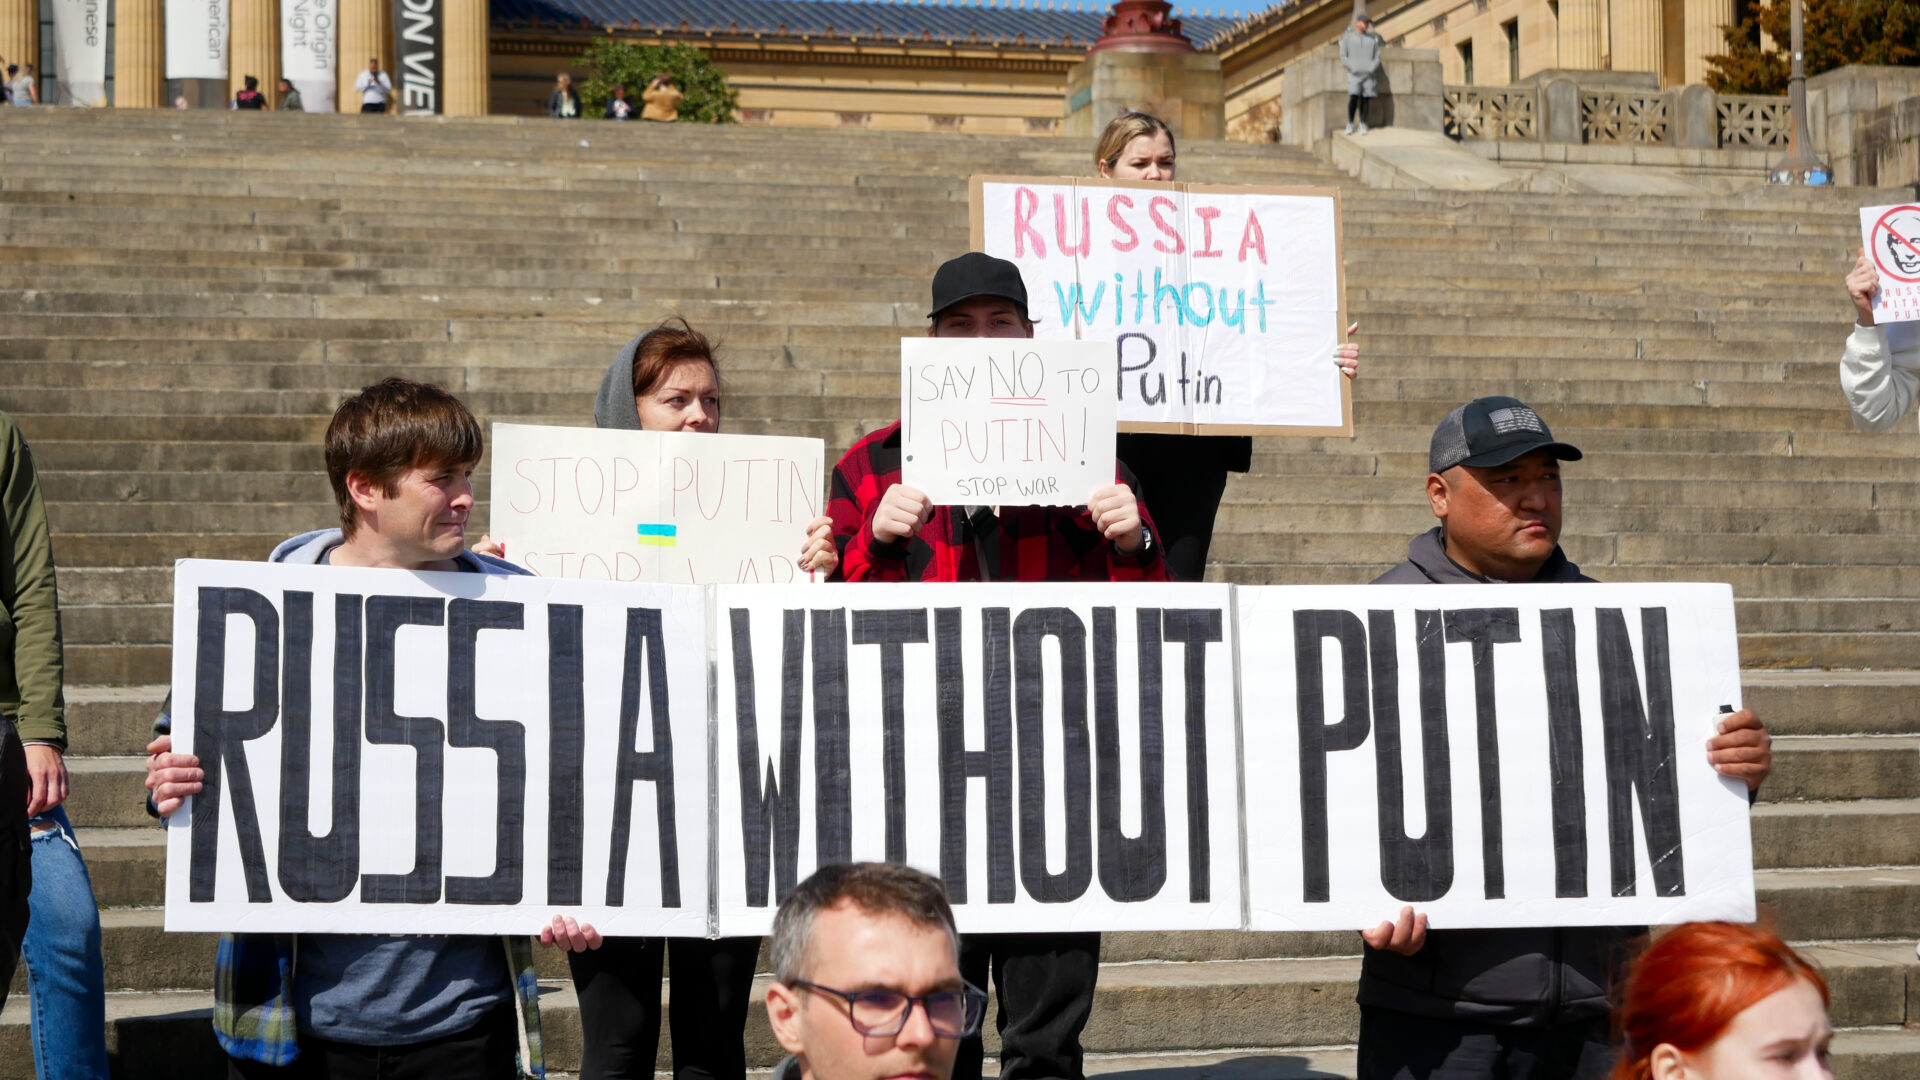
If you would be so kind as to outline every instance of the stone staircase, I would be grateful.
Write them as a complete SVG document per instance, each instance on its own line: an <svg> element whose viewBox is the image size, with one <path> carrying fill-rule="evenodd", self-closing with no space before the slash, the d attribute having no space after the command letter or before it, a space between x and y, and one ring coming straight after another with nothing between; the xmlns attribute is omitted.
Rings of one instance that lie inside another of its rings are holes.
<svg viewBox="0 0 1920 1080"><path fill-rule="evenodd" d="M334 519L316 440L342 394L392 372L438 381L488 420L585 424L600 370L635 329L675 312L724 339L728 431L821 436L834 453L897 413L897 338L920 333L931 269L965 247L969 173L1083 174L1087 147L1060 140L676 126L41 109L0 111L0 400L33 442L54 521L67 638L73 786L70 803L103 910L112 1047L121 1077L217 1075L207 1016L213 952L209 937L161 933L162 837L143 814L140 751L167 681L171 560L182 557L259 558L282 537ZM1420 489L1431 425L1460 400L1495 391L1522 396L1589 456L1567 470L1568 553L1603 580L1729 580L1739 598L1748 699L1778 735L1775 773L1754 813L1760 896L1776 926L1823 962L1835 988L1836 1073L1852 1080L1920 1075L1920 868L1920 603L1920 458L1911 428L1878 439L1853 432L1832 369L1847 316L1839 289L1869 192L1640 199L1364 189L1315 158L1273 147L1206 143L1182 148L1184 179L1343 186L1348 301L1365 349L1354 439L1262 439L1251 475L1233 480L1221 516L1213 573L1237 583L1361 583L1401 557L1407 537L1431 524ZM1355 934L1110 934L1088 1045L1099 1072L1183 1069L1183 1077L1351 1076ZM563 964L548 955L547 1042L557 1071L577 1065L580 1038ZM24 978L0 1019L0 1076L30 1075ZM767 1067L777 1051L757 1014L748 1027L753 1060Z"/></svg>

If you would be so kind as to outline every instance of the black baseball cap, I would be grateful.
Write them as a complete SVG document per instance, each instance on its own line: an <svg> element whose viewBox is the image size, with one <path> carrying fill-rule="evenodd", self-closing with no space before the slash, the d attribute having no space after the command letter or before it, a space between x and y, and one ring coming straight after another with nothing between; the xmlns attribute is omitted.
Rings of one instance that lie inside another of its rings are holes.
<svg viewBox="0 0 1920 1080"><path fill-rule="evenodd" d="M1558 460L1580 461L1584 454L1573 445L1555 440L1545 422L1529 407L1513 397L1492 396L1479 398L1453 410L1435 427L1430 446L1430 472L1438 473L1457 465L1488 467L1504 465L1530 452L1551 448Z"/></svg>
<svg viewBox="0 0 1920 1080"><path fill-rule="evenodd" d="M931 291L932 305L928 318L935 318L949 307L966 300L983 296L1011 300L1019 305L1024 317L1028 306L1027 293L1019 269L1011 262L978 252L970 252L942 264L934 276Z"/></svg>

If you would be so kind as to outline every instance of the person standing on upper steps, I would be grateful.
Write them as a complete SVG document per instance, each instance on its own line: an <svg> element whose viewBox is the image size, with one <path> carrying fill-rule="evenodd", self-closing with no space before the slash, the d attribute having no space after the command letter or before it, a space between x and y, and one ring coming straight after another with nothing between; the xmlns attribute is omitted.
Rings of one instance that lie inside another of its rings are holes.
<svg viewBox="0 0 1920 1080"><path fill-rule="evenodd" d="M1252 438L1245 436L1178 435L1122 432L1118 437L1117 454L1139 480L1141 496L1152 503L1170 577L1182 581L1203 581L1215 520L1229 472L1245 473L1251 469ZM1176 177L1176 153L1173 135L1164 121L1145 112L1129 111L1118 115L1107 127L1095 146L1095 164L1102 178L1172 183ZM1337 348L1333 360L1348 379L1358 375L1359 347L1350 343Z"/></svg>

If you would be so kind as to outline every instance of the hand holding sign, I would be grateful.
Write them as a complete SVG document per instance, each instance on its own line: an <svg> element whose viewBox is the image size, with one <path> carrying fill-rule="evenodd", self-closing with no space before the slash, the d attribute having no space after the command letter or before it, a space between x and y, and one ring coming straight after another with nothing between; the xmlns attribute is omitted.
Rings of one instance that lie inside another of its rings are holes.
<svg viewBox="0 0 1920 1080"><path fill-rule="evenodd" d="M1114 480L1116 409L1112 349L1097 342L943 338L902 340L902 482L933 505L1081 505ZM909 533L883 536L876 518L875 538L894 539Z"/></svg>

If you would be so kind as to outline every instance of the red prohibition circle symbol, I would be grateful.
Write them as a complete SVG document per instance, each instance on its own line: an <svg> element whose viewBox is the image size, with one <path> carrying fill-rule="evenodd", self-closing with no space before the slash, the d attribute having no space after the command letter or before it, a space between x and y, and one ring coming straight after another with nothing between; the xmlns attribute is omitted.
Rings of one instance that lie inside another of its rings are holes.
<svg viewBox="0 0 1920 1080"><path fill-rule="evenodd" d="M1875 264L1881 274L1898 282L1907 283L1920 282L1920 205L1904 205L1891 208L1876 221L1870 236L1869 249ZM1913 225L1897 230L1889 220L1904 214L1912 220ZM1912 270L1902 270L1897 258L1903 257Z"/></svg>

